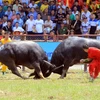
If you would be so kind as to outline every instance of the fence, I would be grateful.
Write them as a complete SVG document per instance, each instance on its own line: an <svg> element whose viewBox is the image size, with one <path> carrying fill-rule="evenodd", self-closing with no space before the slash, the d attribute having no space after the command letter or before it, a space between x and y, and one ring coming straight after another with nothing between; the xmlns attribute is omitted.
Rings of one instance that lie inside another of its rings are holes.
<svg viewBox="0 0 100 100"><path fill-rule="evenodd" d="M88 34L85 35L83 34L84 35L80 34L78 35L57 35L53 36L49 35L47 36L48 38L47 42L48 41L52 41L50 42L54 41L52 42L57 41L61 41L69 37L76 37L74 36L78 37L91 38L95 39L100 40L100 34L90 34L92 35ZM24 34L22 35L11 35L10 37L15 40L32 40L40 42L38 41L44 41L44 37L46 36L42 35L30 35ZM4 36L0 35L0 39ZM55 38L55 39L52 38L56 37Z"/></svg>

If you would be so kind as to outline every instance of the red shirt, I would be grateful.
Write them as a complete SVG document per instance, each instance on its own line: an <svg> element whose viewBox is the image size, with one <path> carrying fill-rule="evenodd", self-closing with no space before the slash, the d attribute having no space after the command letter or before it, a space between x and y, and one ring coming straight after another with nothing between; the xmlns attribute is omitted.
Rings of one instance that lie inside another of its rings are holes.
<svg viewBox="0 0 100 100"><path fill-rule="evenodd" d="M88 58L93 59L95 59L100 60L100 49L93 47L89 47L88 52Z"/></svg>

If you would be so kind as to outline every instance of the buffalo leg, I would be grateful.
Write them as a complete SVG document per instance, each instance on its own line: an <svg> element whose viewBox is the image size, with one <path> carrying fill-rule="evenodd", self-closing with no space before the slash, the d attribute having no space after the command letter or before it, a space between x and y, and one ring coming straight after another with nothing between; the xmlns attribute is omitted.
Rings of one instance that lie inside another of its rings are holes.
<svg viewBox="0 0 100 100"><path fill-rule="evenodd" d="M66 74L69 68L70 60L65 60L64 63L64 67L62 71L62 73L60 77L62 79L67 76L66 75ZM69 65L68 63L69 61Z"/></svg>
<svg viewBox="0 0 100 100"><path fill-rule="evenodd" d="M25 79L26 78L22 77L20 73L18 72L17 67L14 62L15 61L10 61L10 63L8 62L7 64L7 61L5 65L7 65L9 70L11 70L13 74L18 75L16 76L23 78L21 79Z"/></svg>
<svg viewBox="0 0 100 100"><path fill-rule="evenodd" d="M34 62L32 65L34 66L35 70L39 76L40 78L44 79L44 77L41 70L40 66L38 62Z"/></svg>
<svg viewBox="0 0 100 100"><path fill-rule="evenodd" d="M40 78L36 71L32 72L29 76L29 77L34 76L34 79L39 79Z"/></svg>
<svg viewBox="0 0 100 100"><path fill-rule="evenodd" d="M59 77L62 79L67 76L66 75L66 74L69 68L70 67L65 67L67 68L63 68L62 73L63 74Z"/></svg>

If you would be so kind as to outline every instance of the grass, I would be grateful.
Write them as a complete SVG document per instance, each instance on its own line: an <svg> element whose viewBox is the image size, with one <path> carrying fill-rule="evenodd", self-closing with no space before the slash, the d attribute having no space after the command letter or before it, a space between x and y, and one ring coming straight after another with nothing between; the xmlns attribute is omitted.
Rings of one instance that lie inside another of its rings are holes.
<svg viewBox="0 0 100 100"><path fill-rule="evenodd" d="M89 82L89 74L85 73L84 74L82 70L74 70L70 69L68 74L66 78L64 79L58 79L59 75L53 74L47 79L43 80L33 80L32 78L25 80L22 79L14 75L10 72L3 76L0 72L0 100L100 100L100 78L97 78L93 83ZM28 76L28 73L26 72L23 73L20 71L22 75Z"/></svg>

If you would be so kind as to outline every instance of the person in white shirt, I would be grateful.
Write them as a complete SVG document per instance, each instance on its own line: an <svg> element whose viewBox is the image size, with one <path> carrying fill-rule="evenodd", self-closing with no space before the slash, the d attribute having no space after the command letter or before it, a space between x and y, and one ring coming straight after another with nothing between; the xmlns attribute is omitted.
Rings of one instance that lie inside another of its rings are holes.
<svg viewBox="0 0 100 100"><path fill-rule="evenodd" d="M25 24L26 24L26 32L29 34L33 34L35 31L34 32L33 28L35 24L35 21L33 17L33 14L30 14L30 18L27 20Z"/></svg>
<svg viewBox="0 0 100 100"><path fill-rule="evenodd" d="M89 12L87 7L84 7L82 12L81 15L81 20L83 16L87 17L87 19L89 22L91 13Z"/></svg>
<svg viewBox="0 0 100 100"><path fill-rule="evenodd" d="M80 17L80 12L78 11L76 5L73 9L72 13L75 17L76 19L76 15L79 15Z"/></svg>
<svg viewBox="0 0 100 100"><path fill-rule="evenodd" d="M13 6L13 11L14 9L17 13L18 11L18 7L23 5L20 5L18 0L16 0L14 5Z"/></svg>
<svg viewBox="0 0 100 100"><path fill-rule="evenodd" d="M84 17L81 24L81 30L82 34L89 34L90 27L89 23L87 19L87 17Z"/></svg>
<svg viewBox="0 0 100 100"><path fill-rule="evenodd" d="M31 7L35 8L39 5L35 4L35 1L32 1L29 5L30 8L33 8Z"/></svg>
<svg viewBox="0 0 100 100"><path fill-rule="evenodd" d="M37 19L35 21L35 26L36 34L43 34L44 26L44 22L41 18L41 16L42 15L38 14Z"/></svg>
<svg viewBox="0 0 100 100"><path fill-rule="evenodd" d="M52 23L51 18L49 14L47 18L47 19L44 24L44 38L46 42L48 38L48 35L53 28L53 21Z"/></svg>
<svg viewBox="0 0 100 100"><path fill-rule="evenodd" d="M23 33L24 31L25 30L21 27L20 27L18 22L17 21L14 28L13 26L13 31L18 30Z"/></svg>
<svg viewBox="0 0 100 100"><path fill-rule="evenodd" d="M35 34L35 28L34 30L35 21L33 17L33 14L30 14L29 17L31 17L27 20L26 21L25 26L26 24L26 33L29 35L31 35L31 36L27 36L28 41L29 40L34 39L34 36L32 36L33 35Z"/></svg>

